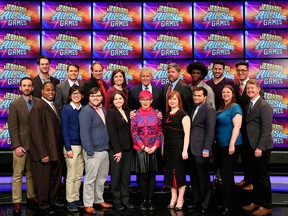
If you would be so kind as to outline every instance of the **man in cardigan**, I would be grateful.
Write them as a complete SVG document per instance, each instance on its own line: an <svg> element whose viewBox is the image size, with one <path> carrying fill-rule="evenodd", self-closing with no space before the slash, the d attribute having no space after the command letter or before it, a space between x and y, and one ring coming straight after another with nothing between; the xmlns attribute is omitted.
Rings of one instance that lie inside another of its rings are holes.
<svg viewBox="0 0 288 216"><path fill-rule="evenodd" d="M83 190L83 196L84 206L86 213L91 214L96 214L96 210L94 209L93 204L98 204L102 207L106 208L110 208L113 206L111 204L104 202L103 196L104 190L104 184L108 175L109 167L109 156L108 152L109 148L109 141L108 132L105 119L106 111L104 107L102 107L103 95L102 91L100 87L95 87L90 90L88 96L89 100L89 104L85 106L79 115L80 135L82 144L84 151L83 155L85 163L85 171L86 173Z"/></svg>

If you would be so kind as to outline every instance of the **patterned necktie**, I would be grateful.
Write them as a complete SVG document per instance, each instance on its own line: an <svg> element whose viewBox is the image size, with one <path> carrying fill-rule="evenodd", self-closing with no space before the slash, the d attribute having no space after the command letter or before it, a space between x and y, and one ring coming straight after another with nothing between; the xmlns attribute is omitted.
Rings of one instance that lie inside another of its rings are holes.
<svg viewBox="0 0 288 216"><path fill-rule="evenodd" d="M107 92L104 85L102 80L99 80L98 83L102 91L104 98L105 98Z"/></svg>
<svg viewBox="0 0 288 216"><path fill-rule="evenodd" d="M168 87L166 96L167 98L169 94L172 90L172 83L170 83L169 87Z"/></svg>
<svg viewBox="0 0 288 216"><path fill-rule="evenodd" d="M59 119L58 111L57 113L56 107L55 107L53 102L51 102L51 105L53 110Z"/></svg>
<svg viewBox="0 0 288 216"><path fill-rule="evenodd" d="M242 95L243 94L243 90L244 90L243 87L244 89L244 85L243 82L240 82L239 89L239 94Z"/></svg>

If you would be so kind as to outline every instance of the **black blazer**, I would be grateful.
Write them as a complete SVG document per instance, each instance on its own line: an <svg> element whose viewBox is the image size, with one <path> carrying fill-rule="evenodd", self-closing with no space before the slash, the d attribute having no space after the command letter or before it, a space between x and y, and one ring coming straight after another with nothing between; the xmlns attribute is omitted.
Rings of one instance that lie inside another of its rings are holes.
<svg viewBox="0 0 288 216"><path fill-rule="evenodd" d="M110 141L110 146L111 146L114 153L115 154L120 152L123 150L131 150L132 148L132 141L130 129L130 118L129 114L130 112L129 110L125 110L125 112L128 122L124 119L122 115L118 110L117 108L109 108L107 112L106 119L106 123L108 131L108 133Z"/></svg>
<svg viewBox="0 0 288 216"><path fill-rule="evenodd" d="M272 148L272 134L271 136L272 130L273 109L264 99L260 98L259 98L252 108L250 115L248 114L249 104L247 104L246 109L247 134L252 149L254 149L258 148L264 151Z"/></svg>
<svg viewBox="0 0 288 216"><path fill-rule="evenodd" d="M178 82L173 90L173 91L177 91L180 93L182 101L183 106L183 110L189 115L190 115L194 104L192 97L192 92L191 87L184 83L179 80L179 82ZM163 98L163 99L166 104L166 96L169 85L169 83L164 85ZM165 105L163 110L166 112Z"/></svg>
<svg viewBox="0 0 288 216"><path fill-rule="evenodd" d="M41 91L43 87L43 84L41 80L39 75L37 75L34 79L33 77L33 81L34 89L32 95L35 97L40 98L42 97L42 93ZM50 77L50 81L54 84L55 88L56 88L56 87L60 82L59 80L51 76Z"/></svg>
<svg viewBox="0 0 288 216"><path fill-rule="evenodd" d="M190 148L192 155L197 156L202 156L202 150L205 149L209 150L209 154L211 155L212 144L213 142L215 129L216 119L216 113L215 109L205 102L199 109L191 124L190 139ZM196 106L195 106L191 114L191 120L196 108Z"/></svg>
<svg viewBox="0 0 288 216"><path fill-rule="evenodd" d="M83 86L84 92L84 98L82 99L82 103L84 106L88 104L89 103L89 99L88 94L89 96L89 91L94 87L100 87L97 81L94 77L91 77L86 83L85 82ZM103 81L103 84L107 92L108 87L105 81L101 80ZM105 97L104 99L103 97L103 101L102 104L104 104Z"/></svg>
<svg viewBox="0 0 288 216"><path fill-rule="evenodd" d="M139 94L142 90L142 84L139 84L129 89L128 100L128 104L131 110L136 110L140 108L141 106L140 102L139 101ZM152 89L153 101L151 105L153 108L153 109L157 110L156 109L162 112L164 103L163 102L163 90L160 88L156 86L152 85Z"/></svg>

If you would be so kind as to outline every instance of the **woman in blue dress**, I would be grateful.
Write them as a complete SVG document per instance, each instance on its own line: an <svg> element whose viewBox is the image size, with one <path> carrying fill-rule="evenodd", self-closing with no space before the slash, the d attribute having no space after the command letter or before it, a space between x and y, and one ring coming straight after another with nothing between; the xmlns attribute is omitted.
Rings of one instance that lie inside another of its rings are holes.
<svg viewBox="0 0 288 216"><path fill-rule="evenodd" d="M233 174L235 165L239 156L241 150L242 140L240 131L242 120L242 110L240 106L235 102L235 96L234 89L229 85L225 85L222 90L221 105L217 112L215 137L220 157L220 171L222 179L222 190L223 206L222 215L228 215L231 211L233 202L234 176Z"/></svg>

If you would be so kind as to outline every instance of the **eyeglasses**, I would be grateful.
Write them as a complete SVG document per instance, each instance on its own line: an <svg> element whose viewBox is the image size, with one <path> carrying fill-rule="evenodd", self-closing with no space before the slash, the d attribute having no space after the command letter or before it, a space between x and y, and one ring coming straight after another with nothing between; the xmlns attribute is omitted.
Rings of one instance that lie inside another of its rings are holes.
<svg viewBox="0 0 288 216"><path fill-rule="evenodd" d="M141 98L140 101L143 102L148 102L152 100L153 99L147 99L149 98L144 99L146 98Z"/></svg>
<svg viewBox="0 0 288 216"><path fill-rule="evenodd" d="M98 98L102 97L102 95L98 95L92 94L89 96L93 98Z"/></svg>
<svg viewBox="0 0 288 216"><path fill-rule="evenodd" d="M237 73L241 73L239 72L243 73L248 71L249 70L242 69L240 70L236 70Z"/></svg>

